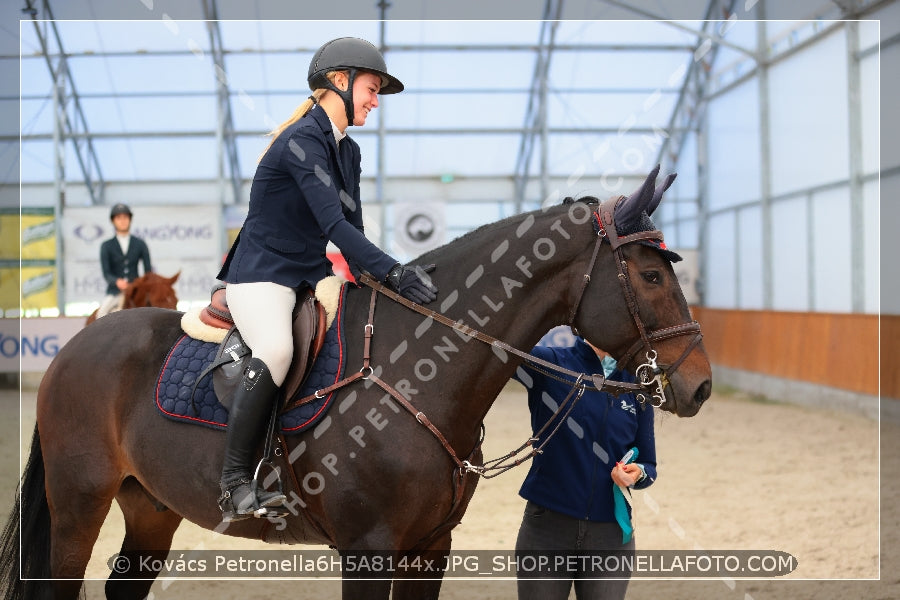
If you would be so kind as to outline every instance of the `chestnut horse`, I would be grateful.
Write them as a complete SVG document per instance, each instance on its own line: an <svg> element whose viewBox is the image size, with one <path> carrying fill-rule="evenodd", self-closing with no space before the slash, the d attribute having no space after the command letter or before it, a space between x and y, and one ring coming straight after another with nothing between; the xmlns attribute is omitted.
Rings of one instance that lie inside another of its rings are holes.
<svg viewBox="0 0 900 600"><path fill-rule="evenodd" d="M127 526L121 555L165 558L181 519L231 535L283 543L329 544L343 557L369 551L387 551L395 558L449 556L452 528L461 521L478 481L483 418L528 351L553 326L569 324L590 342L611 352L640 377L663 410L687 417L695 415L712 390L710 364L657 230L648 217L660 200L655 171L636 194L602 202L588 198L519 215L482 227L417 260L438 265L432 276L441 292L426 316L370 287L349 286L344 297L345 355L352 383L338 389L328 418L314 430L276 440L291 511L276 526L266 518L223 524L216 501L225 437L221 431L166 420L154 404L154 390L163 360L182 334L179 312L152 308L116 312L80 332L60 352L43 377L38 393L36 430L21 486L1 547L6 598L77 597L95 540L114 499L120 504ZM438 598L441 576L355 579L344 572L344 598ZM114 571L105 585L108 598L144 598L158 572ZM602 375L575 380L604 387Z"/></svg>
<svg viewBox="0 0 900 600"><path fill-rule="evenodd" d="M166 278L152 271L133 280L122 293L122 304L119 310L143 307L155 307L171 309L176 309L178 300L174 288L175 283L180 275L180 271L173 276ZM97 309L87 319L85 325L93 323L97 318Z"/></svg>

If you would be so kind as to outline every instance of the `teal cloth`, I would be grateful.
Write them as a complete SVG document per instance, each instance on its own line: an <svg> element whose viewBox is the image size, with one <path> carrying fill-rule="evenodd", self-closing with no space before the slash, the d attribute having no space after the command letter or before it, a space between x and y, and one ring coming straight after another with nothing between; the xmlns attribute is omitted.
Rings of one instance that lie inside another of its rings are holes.
<svg viewBox="0 0 900 600"><path fill-rule="evenodd" d="M613 491L614 501L614 511L615 517L623 532L623 545L628 543L632 539L633 533L633 528L628 510L627 502L622 489L619 485L614 483ZM626 464L633 462L637 458L638 452L637 448L632 448L630 453L620 461Z"/></svg>

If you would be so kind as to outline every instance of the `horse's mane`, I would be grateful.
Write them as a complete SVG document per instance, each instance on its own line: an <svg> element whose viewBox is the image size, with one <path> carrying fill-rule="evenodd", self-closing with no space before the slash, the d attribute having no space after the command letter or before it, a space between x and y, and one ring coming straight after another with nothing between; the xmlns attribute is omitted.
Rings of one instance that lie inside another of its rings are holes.
<svg viewBox="0 0 900 600"><path fill-rule="evenodd" d="M596 204L600 201L596 197L587 196L578 199L566 198L561 204L545 209L537 209L527 212L515 214L500 220L483 225L421 255L413 261L417 264L427 264L438 260L445 264L454 257L460 254L464 255L470 251L475 240L479 241L485 238L492 239L492 233L506 229L513 223L517 224L530 214L538 216L560 210L572 202L583 202L587 204Z"/></svg>

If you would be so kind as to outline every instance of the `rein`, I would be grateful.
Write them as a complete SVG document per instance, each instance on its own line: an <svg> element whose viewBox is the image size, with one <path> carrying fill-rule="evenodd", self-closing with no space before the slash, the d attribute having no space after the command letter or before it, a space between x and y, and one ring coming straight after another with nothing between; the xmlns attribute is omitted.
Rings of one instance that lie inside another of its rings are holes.
<svg viewBox="0 0 900 600"><path fill-rule="evenodd" d="M629 350L621 364L627 364L641 348L646 348L646 362L636 368L638 383L610 381L602 374L579 373L519 350L498 339L409 300L364 273L359 277L359 281L372 289L368 319L364 329L363 366L358 372L291 404L289 408L320 398L359 379L372 381L390 395L438 440L456 465L454 472L454 508L461 497L465 475L471 472L486 478L494 477L524 462L540 452L555 434L582 396L588 383L598 391L610 391L615 395L633 391L640 402L647 402L647 393L652 397L651 404L658 408L665 403L665 389L668 379L701 341L700 325L695 321L649 332L641 320L636 298L629 277L621 246L641 240L662 240L662 233L657 230L639 232L619 237L614 225L614 207L620 198L613 198L601 204L594 216L597 239L576 300L569 314L569 326L578 334L573 324L599 254L599 249L604 241L610 242L617 264L618 276L628 307L641 337ZM492 347L513 355L532 365L538 371L566 383L574 379L570 392L544 426L519 447L502 457L474 466L469 460L479 449L484 437L484 425L479 441L466 459L460 459L445 437L424 413L415 408L410 401L378 376L371 364L371 340L374 333L374 313L378 293L383 295L415 312L454 330L467 337L476 339ZM692 333L696 336L679 357L667 370L656 363L657 352L650 343ZM553 429L538 447L533 445L554 422ZM515 458L530 447L525 457Z"/></svg>

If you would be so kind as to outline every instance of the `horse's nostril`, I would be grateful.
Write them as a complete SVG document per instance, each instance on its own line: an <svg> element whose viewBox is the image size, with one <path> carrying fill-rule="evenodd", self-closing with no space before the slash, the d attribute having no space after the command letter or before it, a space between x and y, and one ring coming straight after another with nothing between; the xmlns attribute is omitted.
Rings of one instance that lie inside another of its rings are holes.
<svg viewBox="0 0 900 600"><path fill-rule="evenodd" d="M711 383L708 379L701 384L697 390L694 395L694 401L698 406L703 404L707 400L711 394Z"/></svg>

